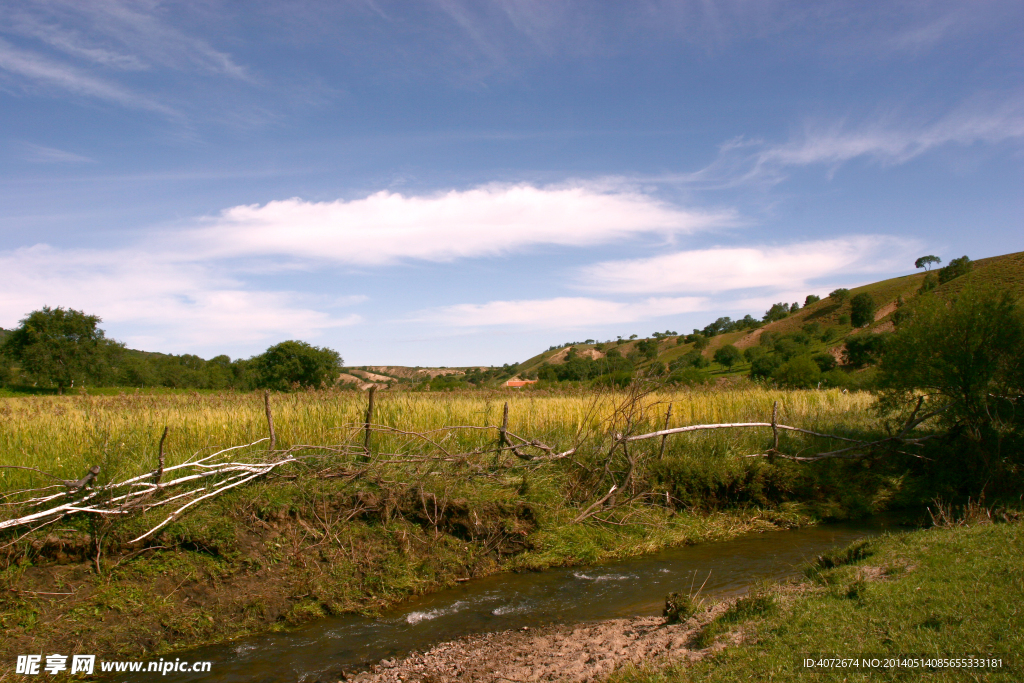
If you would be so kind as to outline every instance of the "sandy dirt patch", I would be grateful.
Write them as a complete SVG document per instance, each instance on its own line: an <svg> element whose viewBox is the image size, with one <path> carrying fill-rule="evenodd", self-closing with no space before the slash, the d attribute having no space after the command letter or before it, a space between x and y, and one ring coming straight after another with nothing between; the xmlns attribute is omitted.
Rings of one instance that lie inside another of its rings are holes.
<svg viewBox="0 0 1024 683"><path fill-rule="evenodd" d="M895 311L898 307L897 302L893 301L878 309L875 313L874 317L874 321L878 321L889 315Z"/></svg>
<svg viewBox="0 0 1024 683"><path fill-rule="evenodd" d="M670 657L675 660L684 658L697 659L737 641L740 635L724 639L704 651L691 649L690 645L701 627L727 608L725 604L720 604L685 622L668 626L661 617L642 617L569 625L557 625L471 636L440 644L423 654L416 653L402 660L385 660L366 672L343 676L342 680L353 680L362 683L381 683L416 682L429 683L533 681L591 682L600 680L627 663L642 664Z"/></svg>
<svg viewBox="0 0 1024 683"><path fill-rule="evenodd" d="M349 373L357 375L369 381L382 383L393 382L394 378L384 375L362 370L351 369Z"/></svg>
<svg viewBox="0 0 1024 683"><path fill-rule="evenodd" d="M734 343L734 346L739 349L745 349L754 346L759 343L759 339L765 328L762 327L752 331L742 337Z"/></svg>
<svg viewBox="0 0 1024 683"><path fill-rule="evenodd" d="M565 362L570 352L574 347L567 347L560 350L546 360L551 364L561 364ZM590 349L577 350L577 355L582 358L597 359L605 357L605 353L592 348Z"/></svg>

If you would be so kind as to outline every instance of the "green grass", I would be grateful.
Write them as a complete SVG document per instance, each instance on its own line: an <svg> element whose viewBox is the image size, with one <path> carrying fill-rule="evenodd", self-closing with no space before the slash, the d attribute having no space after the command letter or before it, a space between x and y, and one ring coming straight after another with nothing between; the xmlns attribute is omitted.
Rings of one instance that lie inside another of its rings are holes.
<svg viewBox="0 0 1024 683"><path fill-rule="evenodd" d="M694 664L673 663L626 669L612 677L608 683L681 683L693 681L846 681L851 680L1018 681L1024 677L1024 531L1018 522L946 529L939 528L878 538L817 560L809 574L814 577L798 591L782 589L767 603L738 605L717 620L709 635L696 645L709 645L731 628L742 628L746 634L743 645L729 646ZM953 658L972 655L1002 658L1003 668L987 670L944 669L838 670L807 670L799 663L804 657L821 656L839 657L890 656Z"/></svg>

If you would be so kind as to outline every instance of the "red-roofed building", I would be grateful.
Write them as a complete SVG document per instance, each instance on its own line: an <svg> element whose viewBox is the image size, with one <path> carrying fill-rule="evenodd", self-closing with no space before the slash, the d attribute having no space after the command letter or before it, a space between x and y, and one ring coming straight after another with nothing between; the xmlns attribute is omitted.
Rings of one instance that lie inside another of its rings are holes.
<svg viewBox="0 0 1024 683"><path fill-rule="evenodd" d="M505 382L504 386L514 388L521 388L524 386L535 383L539 380L523 380L514 378Z"/></svg>

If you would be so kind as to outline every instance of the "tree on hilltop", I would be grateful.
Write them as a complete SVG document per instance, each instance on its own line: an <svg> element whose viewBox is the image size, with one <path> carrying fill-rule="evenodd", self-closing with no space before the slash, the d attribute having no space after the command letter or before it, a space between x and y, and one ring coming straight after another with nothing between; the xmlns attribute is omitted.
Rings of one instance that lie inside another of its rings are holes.
<svg viewBox="0 0 1024 683"><path fill-rule="evenodd" d="M941 263L942 259L933 255L919 257L915 262L915 268L920 269L924 267L927 273L932 266Z"/></svg>
<svg viewBox="0 0 1024 683"><path fill-rule="evenodd" d="M838 288L829 293L829 298L836 300L840 304L842 304L849 298L850 294L849 290L846 288Z"/></svg>

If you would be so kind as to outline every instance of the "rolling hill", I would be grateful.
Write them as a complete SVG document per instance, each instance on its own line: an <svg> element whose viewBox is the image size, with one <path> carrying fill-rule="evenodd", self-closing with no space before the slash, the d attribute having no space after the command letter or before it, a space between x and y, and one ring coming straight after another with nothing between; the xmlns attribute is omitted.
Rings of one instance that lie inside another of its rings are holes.
<svg viewBox="0 0 1024 683"><path fill-rule="evenodd" d="M829 297L808 305L785 317L754 329L728 332L712 336L700 354L711 362L707 369L714 376L742 375L750 370L750 363L743 361L729 369L713 362L715 351L730 343L742 350L759 345L762 334L788 335L809 330L834 330L831 339L815 343L810 350L826 352L841 359L846 340L852 335L867 332L881 333L894 329L893 315L902 303L911 301L919 293L927 275L924 271L869 284L849 290L849 297L842 301ZM518 376L533 376L546 365L564 364L573 350L575 356L601 358L613 349L623 356L635 358L642 369L659 362L668 365L695 350L694 344L686 341L687 334L650 338L564 345L538 354L518 364ZM1012 292L1019 297L1024 297L1024 251L973 261L971 272L938 285L933 292L940 297L952 297L969 284L988 286ZM869 293L876 305L874 320L864 327L855 328L850 325L851 300L860 293ZM639 352L641 344L657 343L657 355L653 358L641 358Z"/></svg>

